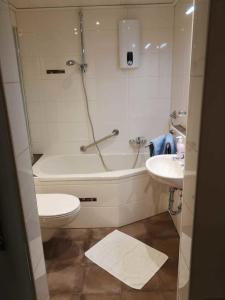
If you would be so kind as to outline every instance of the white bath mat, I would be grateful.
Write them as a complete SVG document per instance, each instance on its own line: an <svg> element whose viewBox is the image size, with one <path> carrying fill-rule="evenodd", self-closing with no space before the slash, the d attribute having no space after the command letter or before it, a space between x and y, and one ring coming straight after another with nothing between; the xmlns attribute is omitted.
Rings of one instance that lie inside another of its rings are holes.
<svg viewBox="0 0 225 300"><path fill-rule="evenodd" d="M115 230L100 241L86 252L85 255L91 260L109 273L129 286L136 289L140 289L148 282L167 260L168 256L161 252L143 243L132 237L117 230Z"/></svg>

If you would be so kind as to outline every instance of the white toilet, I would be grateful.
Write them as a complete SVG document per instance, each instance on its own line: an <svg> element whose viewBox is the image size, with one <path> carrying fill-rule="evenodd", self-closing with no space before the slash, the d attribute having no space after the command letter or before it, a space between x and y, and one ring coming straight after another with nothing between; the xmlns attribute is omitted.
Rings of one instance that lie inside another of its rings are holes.
<svg viewBox="0 0 225 300"><path fill-rule="evenodd" d="M68 224L73 221L78 214L80 210L80 202L78 198L74 196L66 194L37 194L36 196L37 200L37 204L40 221L43 242L47 241L52 238L56 231L60 228Z"/></svg>

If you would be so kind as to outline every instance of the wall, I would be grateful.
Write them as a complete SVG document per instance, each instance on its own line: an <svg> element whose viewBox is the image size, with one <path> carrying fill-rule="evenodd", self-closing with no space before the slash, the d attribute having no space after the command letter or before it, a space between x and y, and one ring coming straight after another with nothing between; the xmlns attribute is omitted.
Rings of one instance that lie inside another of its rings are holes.
<svg viewBox="0 0 225 300"><path fill-rule="evenodd" d="M171 109L171 111L184 111L188 112L189 86L190 80L190 67L192 36L192 28L193 14L188 15L185 13L193 4L193 0L179 0L175 7L174 24L173 33L174 31L173 46L173 56L172 79ZM182 124L186 128L187 117L179 117L173 124Z"/></svg>
<svg viewBox="0 0 225 300"><path fill-rule="evenodd" d="M193 32L191 66L188 118L187 127L186 152L185 168L184 189L182 215L180 248L179 273L178 300L189 300L189 283L191 256L192 237L195 206L195 201L196 179L198 163L199 143L199 136L201 119L201 115L203 91L204 71L206 47L208 16L208 12L209 0L195 0L195 9L193 27Z"/></svg>
<svg viewBox="0 0 225 300"><path fill-rule="evenodd" d="M187 15L185 13L193 4L193 0L178 0L174 8L174 15L173 38L173 49L172 72L172 77L171 100L171 112L175 110L177 112L181 110L188 111L189 93L190 72L191 58L192 31L193 14ZM179 215L171 216L178 232L180 234L181 214L177 214ZM178 119L172 122L175 124L182 124L186 129L186 125L187 117L178 117ZM175 193L175 208L179 205L180 201L180 193L179 191ZM180 133L176 133L176 136L180 135Z"/></svg>
<svg viewBox="0 0 225 300"><path fill-rule="evenodd" d="M48 292L45 267L38 214L37 213L37 209L31 165L28 144L27 134L20 86L16 55L11 24L10 15L7 3L0 0L0 45L0 63L3 80L6 103L13 146L19 186L27 238L29 243L30 255L35 283L36 292L38 300L44 300L48 299Z"/></svg>
<svg viewBox="0 0 225 300"><path fill-rule="evenodd" d="M104 152L113 153L132 153L133 149L128 143L129 139L138 136L145 136L148 140L168 130L168 117L170 110L170 98L171 76L173 13L173 6L160 6L153 5L145 6L84 8L86 57L88 65L86 80L92 116L97 138L109 134L115 127L121 131L119 136L101 145ZM84 103L84 99L78 67L66 67L65 63L69 59L75 59L80 60L80 36L75 34L75 28L79 29L78 10L74 9L22 10L17 11L17 19L20 35L21 53L22 57L33 149L34 153L79 153L79 145L91 142L90 130ZM119 67L118 60L118 21L124 18L133 18L141 20L141 67L135 70L122 71ZM66 75L46 75L46 68L66 68ZM149 48L145 49L147 43L152 43ZM96 25L97 20L100 24Z"/></svg>

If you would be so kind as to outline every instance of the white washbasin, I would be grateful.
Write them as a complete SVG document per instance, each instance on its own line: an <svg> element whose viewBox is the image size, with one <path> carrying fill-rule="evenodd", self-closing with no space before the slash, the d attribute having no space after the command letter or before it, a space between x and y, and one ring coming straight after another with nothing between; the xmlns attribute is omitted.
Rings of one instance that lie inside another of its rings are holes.
<svg viewBox="0 0 225 300"><path fill-rule="evenodd" d="M183 188L184 168L183 163L182 161L176 159L177 155L157 155L159 156L154 156L150 158L146 161L146 167L149 172L154 179L170 186L171 187L173 187L181 189Z"/></svg>

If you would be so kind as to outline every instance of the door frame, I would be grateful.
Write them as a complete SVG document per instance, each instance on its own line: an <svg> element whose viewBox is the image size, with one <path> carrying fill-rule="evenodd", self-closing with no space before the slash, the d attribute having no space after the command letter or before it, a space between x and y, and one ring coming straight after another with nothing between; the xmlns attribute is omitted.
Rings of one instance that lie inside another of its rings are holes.
<svg viewBox="0 0 225 300"><path fill-rule="evenodd" d="M0 73L0 233L2 236L2 243L0 251L0 272L1 298L7 300L17 299L30 300L34 300L36 299L33 276L25 227L17 175L15 160L9 126L2 78Z"/></svg>

